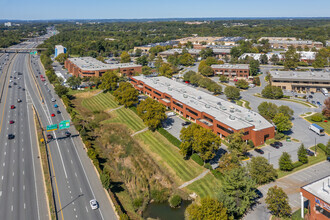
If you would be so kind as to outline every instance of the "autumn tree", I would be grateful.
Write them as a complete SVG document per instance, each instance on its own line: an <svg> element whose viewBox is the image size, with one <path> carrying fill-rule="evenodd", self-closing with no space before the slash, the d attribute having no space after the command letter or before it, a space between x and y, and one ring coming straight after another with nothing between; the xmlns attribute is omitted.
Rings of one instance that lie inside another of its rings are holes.
<svg viewBox="0 0 330 220"><path fill-rule="evenodd" d="M200 71L201 74L205 76L213 76L214 74L214 73L213 69L209 66L204 66Z"/></svg>
<svg viewBox="0 0 330 220"><path fill-rule="evenodd" d="M259 184L264 184L273 181L277 178L277 171L274 169L272 164L269 164L269 163L266 158L259 156L252 158L250 163L248 163L248 171L251 177Z"/></svg>
<svg viewBox="0 0 330 220"><path fill-rule="evenodd" d="M236 132L227 136L226 139L228 142L228 147L229 151L238 155L243 155L247 152L248 148L248 144L243 140L243 132Z"/></svg>
<svg viewBox="0 0 330 220"><path fill-rule="evenodd" d="M281 187L280 187L275 186L268 189L266 200L267 207L271 212L273 215L279 218L286 217L290 217L291 213L291 208L288 201L288 197Z"/></svg>
<svg viewBox="0 0 330 220"><path fill-rule="evenodd" d="M324 116L324 117L328 119L329 117L330 119L330 97L328 97L324 102L325 107L323 108L322 113Z"/></svg>
<svg viewBox="0 0 330 220"><path fill-rule="evenodd" d="M153 131L157 129L161 124L162 120L166 119L166 113L165 115L166 108L160 103L150 98L147 98L147 99L141 102L137 107L137 112L138 114L144 122L149 128L149 129Z"/></svg>
<svg viewBox="0 0 330 220"><path fill-rule="evenodd" d="M220 157L218 166L217 170L223 174L235 168L238 168L240 165L240 161L237 155L238 154L232 153L225 153Z"/></svg>
<svg viewBox="0 0 330 220"><path fill-rule="evenodd" d="M194 64L195 60L192 56L191 54L187 53L183 54L179 59L179 63L182 65L187 66L192 66Z"/></svg>
<svg viewBox="0 0 330 220"><path fill-rule="evenodd" d="M249 83L245 80L243 79L239 79L235 84L236 87L242 89L247 89L249 87Z"/></svg>
<svg viewBox="0 0 330 220"><path fill-rule="evenodd" d="M125 51L123 52L122 53L120 57L121 59L121 63L129 63L131 60L131 58L129 54Z"/></svg>
<svg viewBox="0 0 330 220"><path fill-rule="evenodd" d="M164 76L170 78L172 77L173 73L173 71L171 65L167 63L163 63L159 69L159 74L160 72L159 76Z"/></svg>
<svg viewBox="0 0 330 220"><path fill-rule="evenodd" d="M101 80L102 84L101 82L100 88L104 90L114 90L116 89L119 78L115 72L113 71L107 71L102 75Z"/></svg>
<svg viewBox="0 0 330 220"><path fill-rule="evenodd" d="M134 104L138 103L138 91L128 82L122 82L118 85L120 86L115 90L114 95L117 102L118 100L118 103L127 107L133 106Z"/></svg>
<svg viewBox="0 0 330 220"><path fill-rule="evenodd" d="M268 85L266 86L265 86L261 93L263 97L271 99L279 99L283 97L283 92L281 88L279 87Z"/></svg>
<svg viewBox="0 0 330 220"><path fill-rule="evenodd" d="M200 205L196 204L197 203L190 204L187 208L185 212L186 219L191 220L201 220L205 219L210 220L226 220L228 219L227 210L222 203L221 203L215 199L208 197L201 199Z"/></svg>
<svg viewBox="0 0 330 220"><path fill-rule="evenodd" d="M285 55L284 67L287 69L293 69L297 67L298 65L298 64L300 57L299 53L296 53L296 49L294 47L290 46L286 52Z"/></svg>
<svg viewBox="0 0 330 220"><path fill-rule="evenodd" d="M228 99L236 100L240 98L240 90L237 88L233 86L227 86L224 91L225 94Z"/></svg>

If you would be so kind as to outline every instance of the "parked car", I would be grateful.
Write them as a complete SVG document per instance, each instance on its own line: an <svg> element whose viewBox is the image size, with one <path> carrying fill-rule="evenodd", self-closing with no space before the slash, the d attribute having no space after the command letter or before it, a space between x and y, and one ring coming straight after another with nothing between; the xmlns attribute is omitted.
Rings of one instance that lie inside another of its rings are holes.
<svg viewBox="0 0 330 220"><path fill-rule="evenodd" d="M19 103L23 101L21 99L17 99L17 103Z"/></svg>
<svg viewBox="0 0 330 220"><path fill-rule="evenodd" d="M51 101L54 102L57 100L54 98L52 98Z"/></svg>
<svg viewBox="0 0 330 220"><path fill-rule="evenodd" d="M313 98L313 96L311 95L307 96L310 98Z"/></svg>
<svg viewBox="0 0 330 220"><path fill-rule="evenodd" d="M316 154L314 152L308 149L306 149L307 155L310 156L314 156Z"/></svg>
<svg viewBox="0 0 330 220"><path fill-rule="evenodd" d="M174 112L170 112L166 114L168 117L173 116L175 116L175 113Z"/></svg>
<svg viewBox="0 0 330 220"><path fill-rule="evenodd" d="M61 114L61 111L57 110L57 114Z"/></svg>
<svg viewBox="0 0 330 220"><path fill-rule="evenodd" d="M330 156L328 156L327 159L330 163Z"/></svg>
<svg viewBox="0 0 330 220"><path fill-rule="evenodd" d="M283 143L281 142L274 142L275 144L281 147L283 146Z"/></svg>
<svg viewBox="0 0 330 220"><path fill-rule="evenodd" d="M192 123L190 122L186 121L182 123L182 126L190 125Z"/></svg>
<svg viewBox="0 0 330 220"><path fill-rule="evenodd" d="M273 148L279 149L279 145L278 145L274 143L273 143L269 145L273 147L275 147Z"/></svg>
<svg viewBox="0 0 330 220"><path fill-rule="evenodd" d="M172 127L172 126L168 126L163 128L166 130L170 130Z"/></svg>
<svg viewBox="0 0 330 220"><path fill-rule="evenodd" d="M256 148L253 150L260 154L264 154L264 151L262 149Z"/></svg>

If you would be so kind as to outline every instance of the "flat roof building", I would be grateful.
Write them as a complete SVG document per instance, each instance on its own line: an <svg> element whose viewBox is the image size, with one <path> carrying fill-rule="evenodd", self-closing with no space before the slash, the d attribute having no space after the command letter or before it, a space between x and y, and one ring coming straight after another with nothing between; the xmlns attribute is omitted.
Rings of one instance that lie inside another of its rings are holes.
<svg viewBox="0 0 330 220"><path fill-rule="evenodd" d="M182 83L163 77L156 77L134 76L130 78L131 82L136 89L165 105L168 108L178 113L184 117L196 123L205 128L211 129L216 134L223 138L235 132L243 131L243 140L252 140L255 146L263 144L266 140L274 137L275 130L273 125L265 119L258 113L242 107L220 98L209 94Z"/></svg>
<svg viewBox="0 0 330 220"><path fill-rule="evenodd" d="M64 53L64 55L67 51L67 50L64 46L60 45L56 45L55 48L55 52L54 56L55 58L60 54Z"/></svg>
<svg viewBox="0 0 330 220"><path fill-rule="evenodd" d="M109 64L106 64L94 58L90 57L81 57L77 58L68 58L65 62L65 67L68 71L70 73L75 76L83 77L102 76L102 74L109 70L119 70L120 73L124 75L130 76L136 73L141 73L142 71L142 67L143 66L132 63Z"/></svg>
<svg viewBox="0 0 330 220"><path fill-rule="evenodd" d="M321 88L325 88L330 89L330 71L275 71L270 71L271 79L271 85L279 87L285 90L303 91L316 92L320 91Z"/></svg>
<svg viewBox="0 0 330 220"><path fill-rule="evenodd" d="M301 202L301 218L303 219L318 220L329 220L330 218L330 176L328 176L308 184L300 188ZM308 211L307 216L304 216L304 198L308 200Z"/></svg>
<svg viewBox="0 0 330 220"><path fill-rule="evenodd" d="M315 47L317 49L323 48L323 44L322 42L318 42L307 40L269 40L269 44L270 44L272 48L281 49L286 49L292 46L296 48L299 47L303 48L307 47L309 48L313 48Z"/></svg>
<svg viewBox="0 0 330 220"><path fill-rule="evenodd" d="M211 65L211 67L213 70L215 75L224 75L229 77L230 78L236 78L234 77L243 78L248 78L249 76L249 65L247 64L221 64L219 65Z"/></svg>
<svg viewBox="0 0 330 220"><path fill-rule="evenodd" d="M148 53L151 48L157 46L172 46L178 43L177 41L167 41L165 42L153 43L145 45L139 46L134 47L134 51L135 53L137 49L143 50L142 51L142 53Z"/></svg>
<svg viewBox="0 0 330 220"><path fill-rule="evenodd" d="M175 49L171 49L169 50L163 51L157 54L160 55L162 57L167 57L171 55L173 55L177 53L178 54L182 54L183 49L177 48L173 48ZM195 56L198 56L201 50L199 49L187 49L188 53Z"/></svg>

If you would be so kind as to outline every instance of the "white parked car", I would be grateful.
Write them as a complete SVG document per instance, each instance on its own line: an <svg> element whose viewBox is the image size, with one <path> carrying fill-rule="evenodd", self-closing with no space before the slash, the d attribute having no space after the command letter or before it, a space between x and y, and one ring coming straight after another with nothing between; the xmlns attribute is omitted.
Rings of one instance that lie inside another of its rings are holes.
<svg viewBox="0 0 330 220"><path fill-rule="evenodd" d="M54 98L52 98L51 101L54 102L57 100Z"/></svg>
<svg viewBox="0 0 330 220"><path fill-rule="evenodd" d="M92 199L91 201L90 199L90 205L93 210L98 209L98 203L96 199Z"/></svg>
<svg viewBox="0 0 330 220"><path fill-rule="evenodd" d="M177 115L173 112L170 112L166 114L168 117Z"/></svg>

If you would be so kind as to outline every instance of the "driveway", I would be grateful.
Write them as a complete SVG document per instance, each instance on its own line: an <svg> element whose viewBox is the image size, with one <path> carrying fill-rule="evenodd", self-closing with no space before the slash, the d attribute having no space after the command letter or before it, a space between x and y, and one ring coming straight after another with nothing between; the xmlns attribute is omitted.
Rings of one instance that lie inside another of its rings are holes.
<svg viewBox="0 0 330 220"><path fill-rule="evenodd" d="M253 210L249 211L243 219L246 220L268 220L270 216L269 210L266 208L265 199L266 198L268 189L276 185L283 188L289 199L289 203L293 211L299 210L300 206L300 187L317 180L325 177L329 175L330 165L329 161L325 161L315 165L282 178L276 181L266 185L264 185L258 188L261 193L262 193L262 197L257 205L253 207Z"/></svg>

